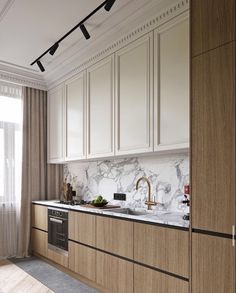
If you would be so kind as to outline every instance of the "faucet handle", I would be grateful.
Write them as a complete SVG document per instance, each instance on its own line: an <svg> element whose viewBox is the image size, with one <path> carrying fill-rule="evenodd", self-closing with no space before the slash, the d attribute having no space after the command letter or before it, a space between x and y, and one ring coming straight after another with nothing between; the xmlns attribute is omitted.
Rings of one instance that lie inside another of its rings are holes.
<svg viewBox="0 0 236 293"><path fill-rule="evenodd" d="M154 201L145 201L145 204L148 205L156 205L158 204Z"/></svg>

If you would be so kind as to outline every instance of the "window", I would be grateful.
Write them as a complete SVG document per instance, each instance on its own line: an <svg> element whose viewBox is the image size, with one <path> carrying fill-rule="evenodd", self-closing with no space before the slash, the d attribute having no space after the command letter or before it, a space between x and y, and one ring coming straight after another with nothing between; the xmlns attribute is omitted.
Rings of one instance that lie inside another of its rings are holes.
<svg viewBox="0 0 236 293"><path fill-rule="evenodd" d="M21 189L21 169L22 147L22 100L18 97L14 96L14 97L0 95L0 202L5 203L9 203L16 202L19 200Z"/></svg>

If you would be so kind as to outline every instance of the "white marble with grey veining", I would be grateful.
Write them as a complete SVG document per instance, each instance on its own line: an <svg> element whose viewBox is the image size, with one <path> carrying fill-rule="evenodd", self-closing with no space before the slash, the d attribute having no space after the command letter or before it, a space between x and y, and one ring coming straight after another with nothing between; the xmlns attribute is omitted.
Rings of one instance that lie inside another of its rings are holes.
<svg viewBox="0 0 236 293"><path fill-rule="evenodd" d="M106 210L94 208L90 208L81 206L74 206L62 204L59 203L58 200L52 200L48 201L33 201L33 203L47 206L60 209L61 208L69 210L85 212L92 213L99 215L106 215L124 219L136 220L148 223L152 223L168 225L172 226L188 228L189 226L189 221L183 220L183 212L173 212L159 211L155 210L149 211L142 209L136 209L136 211L144 211L147 213L143 215L132 215L122 214L114 212L115 209L111 210Z"/></svg>
<svg viewBox="0 0 236 293"><path fill-rule="evenodd" d="M150 180L152 187L152 196L154 196L156 202L161 203L155 208L167 211L178 212L186 212L186 208L180 203L183 199L183 189L184 185L189 183L189 156L187 152L183 154L171 154L142 157L135 158L115 159L102 161L69 163L64 166L64 178L71 183L77 194L83 199L87 201L92 200L96 195L100 194L113 204L119 204L123 207L138 208L146 208L145 203L147 192L147 186L145 182L142 182L138 191L134 188L137 181L141 176L145 176ZM113 201L113 194L116 192L126 193L127 201Z"/></svg>

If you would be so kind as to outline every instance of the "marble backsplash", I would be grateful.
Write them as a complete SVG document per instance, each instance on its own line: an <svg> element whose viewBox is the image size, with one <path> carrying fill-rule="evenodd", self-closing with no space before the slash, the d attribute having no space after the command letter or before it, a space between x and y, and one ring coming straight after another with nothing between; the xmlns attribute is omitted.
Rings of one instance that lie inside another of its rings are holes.
<svg viewBox="0 0 236 293"><path fill-rule="evenodd" d="M146 207L145 203L147 192L147 186L146 182L141 182L138 190L136 190L135 185L137 181L141 176L145 176L150 180L152 188L152 195L159 204L154 208L165 209L171 211L179 211L184 210L184 206L180 203L183 198L183 189L184 185L189 183L189 156L187 152L184 154L171 154L154 156L119 159L115 159L92 162L88 162L70 163L64 166L64 178L71 183L78 196L85 200L92 200L96 195L100 194L113 204L119 204L122 206L139 208ZM126 193L126 201L113 201L113 195L114 192Z"/></svg>

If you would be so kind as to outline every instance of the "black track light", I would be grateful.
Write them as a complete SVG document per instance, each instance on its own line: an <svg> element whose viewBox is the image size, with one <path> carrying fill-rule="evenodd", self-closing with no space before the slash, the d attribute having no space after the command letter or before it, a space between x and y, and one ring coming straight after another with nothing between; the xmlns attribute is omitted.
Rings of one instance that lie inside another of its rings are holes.
<svg viewBox="0 0 236 293"><path fill-rule="evenodd" d="M42 64L40 60L39 60L36 62L38 66L42 73L43 72L45 71L45 69Z"/></svg>
<svg viewBox="0 0 236 293"><path fill-rule="evenodd" d="M80 27L81 30L85 38L88 39L90 38L90 35L87 30L85 26L83 25L85 24L81 24Z"/></svg>
<svg viewBox="0 0 236 293"><path fill-rule="evenodd" d="M51 54L49 55L54 55L54 54L58 48L59 46L58 42L57 44L56 42L51 48L49 52Z"/></svg>
<svg viewBox="0 0 236 293"><path fill-rule="evenodd" d="M117 0L108 0L104 7L106 11L110 11L110 10L115 2Z"/></svg>

